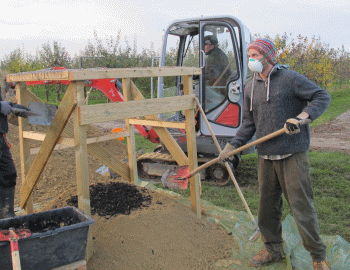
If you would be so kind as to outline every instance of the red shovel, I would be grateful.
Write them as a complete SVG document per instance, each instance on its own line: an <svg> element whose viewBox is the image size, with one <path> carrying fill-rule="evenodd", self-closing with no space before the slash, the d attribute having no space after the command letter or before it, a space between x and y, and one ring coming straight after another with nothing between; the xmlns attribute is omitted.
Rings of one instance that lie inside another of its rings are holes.
<svg viewBox="0 0 350 270"><path fill-rule="evenodd" d="M198 167L194 170L190 172L189 166L184 166L176 167L172 169L168 169L163 175L161 179L163 184L165 184L171 188L182 189L187 189L188 183L188 179L190 178L200 171L220 161L219 157L218 157ZM254 141L236 149L230 152L229 156L240 153L242 151L266 141L276 137L285 133L287 129L283 128L272 133ZM300 125L311 123L311 119L299 120Z"/></svg>
<svg viewBox="0 0 350 270"><path fill-rule="evenodd" d="M10 241L10 243L12 259L13 270L21 270L20 257L19 258L18 240L24 238L31 236L31 234L30 230L26 229L19 229L15 230L11 228L8 230L1 230L0 233L0 241Z"/></svg>

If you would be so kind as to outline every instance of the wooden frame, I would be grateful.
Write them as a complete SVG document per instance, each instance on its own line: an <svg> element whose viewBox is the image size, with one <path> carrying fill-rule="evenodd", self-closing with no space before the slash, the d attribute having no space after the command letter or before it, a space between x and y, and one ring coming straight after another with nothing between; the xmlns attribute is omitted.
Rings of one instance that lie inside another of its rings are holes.
<svg viewBox="0 0 350 270"><path fill-rule="evenodd" d="M20 205L28 213L33 213L33 204L32 193L47 163L50 156L55 149L61 149L65 147L75 147L76 159L76 173L78 193L78 201L79 209L91 216L89 190L88 167L88 152L116 172L129 182L137 184L138 180L135 145L134 125L139 124L152 126L173 157L180 166L189 165L191 170L197 167L197 155L194 116L196 106L192 83L192 75L201 74L201 69L197 68L177 67L167 68L93 69L65 70L47 70L13 74L6 75L7 82L16 82L16 96L18 103L25 105L30 101L41 102L37 97L26 88L26 81L34 81L43 80L48 81L67 80L71 81L53 120L46 134L28 131L26 119L19 118L19 132L22 178L22 186L20 192ZM84 105L84 80L99 79L105 78L122 78L124 102L99 105ZM183 76L185 96L179 96L146 100L133 82L131 78L144 77L160 77L163 76ZM125 119L127 131L117 134L112 134L96 138L87 139L87 125L94 123L119 119ZM129 165L124 164L96 143L125 136L127 138ZM199 199L199 175L190 178L191 198L191 206L200 218L201 214ZM169 127L186 129L188 158L184 153L167 129ZM156 114L184 109L186 118L185 123L169 122L159 120ZM34 149L33 153L37 153L31 165L29 143L30 139L42 141L40 148ZM91 242L89 236L87 254L91 249ZM135 117L142 117L145 119L132 119Z"/></svg>

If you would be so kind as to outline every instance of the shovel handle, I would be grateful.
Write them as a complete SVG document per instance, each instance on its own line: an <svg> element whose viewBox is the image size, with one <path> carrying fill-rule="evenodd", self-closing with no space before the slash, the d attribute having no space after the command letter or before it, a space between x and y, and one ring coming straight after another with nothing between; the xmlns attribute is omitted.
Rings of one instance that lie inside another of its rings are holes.
<svg viewBox="0 0 350 270"><path fill-rule="evenodd" d="M247 149L251 147L259 144L266 141L283 134L286 133L286 129L282 127L282 129L276 131L272 133L254 141L238 148L228 153L228 156L231 156ZM188 177L191 177L200 171L220 161L219 157L216 158L198 167L194 170L192 171ZM312 122L311 119L305 119L299 121L300 125L302 125L307 124Z"/></svg>

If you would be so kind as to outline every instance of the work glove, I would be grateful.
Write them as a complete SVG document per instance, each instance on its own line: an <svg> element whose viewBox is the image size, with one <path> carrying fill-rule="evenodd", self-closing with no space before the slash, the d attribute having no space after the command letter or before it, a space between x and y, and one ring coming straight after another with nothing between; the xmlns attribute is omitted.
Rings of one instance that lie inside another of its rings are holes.
<svg viewBox="0 0 350 270"><path fill-rule="evenodd" d="M17 117L27 118L28 117L28 113L30 110L31 109L23 105L10 102L11 107L17 109L21 110L19 111L14 111L12 108L12 110Z"/></svg>
<svg viewBox="0 0 350 270"><path fill-rule="evenodd" d="M5 115L7 115L11 113L12 113L12 108L9 102L5 101L0 101L1 107L1 113Z"/></svg>
<svg viewBox="0 0 350 270"><path fill-rule="evenodd" d="M300 122L298 121L302 120L297 117L295 118L291 118L287 120L284 126L285 130L286 133L290 135L301 132L300 131Z"/></svg>
<svg viewBox="0 0 350 270"><path fill-rule="evenodd" d="M230 156L228 156L228 153L231 152L236 149L234 146L229 143L227 143L225 147L221 153L220 152L219 159L221 161L233 161L234 157L235 159L234 155Z"/></svg>

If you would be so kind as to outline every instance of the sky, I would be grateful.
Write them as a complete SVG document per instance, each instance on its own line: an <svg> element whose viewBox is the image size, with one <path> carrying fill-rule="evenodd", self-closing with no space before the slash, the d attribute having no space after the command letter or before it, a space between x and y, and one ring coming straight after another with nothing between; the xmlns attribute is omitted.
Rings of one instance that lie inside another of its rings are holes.
<svg viewBox="0 0 350 270"><path fill-rule="evenodd" d="M210 16L230 15L238 18L249 29L252 34L268 35L272 37L286 33L296 37L300 35L310 38L314 36L333 48L339 48L344 45L346 51L350 52L350 0L238 0L234 1L222 0L218 1L210 0L193 0L189 1L181 0L71 0L2 0L1 5L2 13L0 19L0 60L19 47L27 53L34 55L46 43L56 41L73 56L83 50L89 41L94 44L94 32L102 40L117 36L120 31L122 38L122 46L126 39L132 47L135 37L138 49L150 49L152 42L156 50L160 48L164 31L173 20Z"/></svg>

